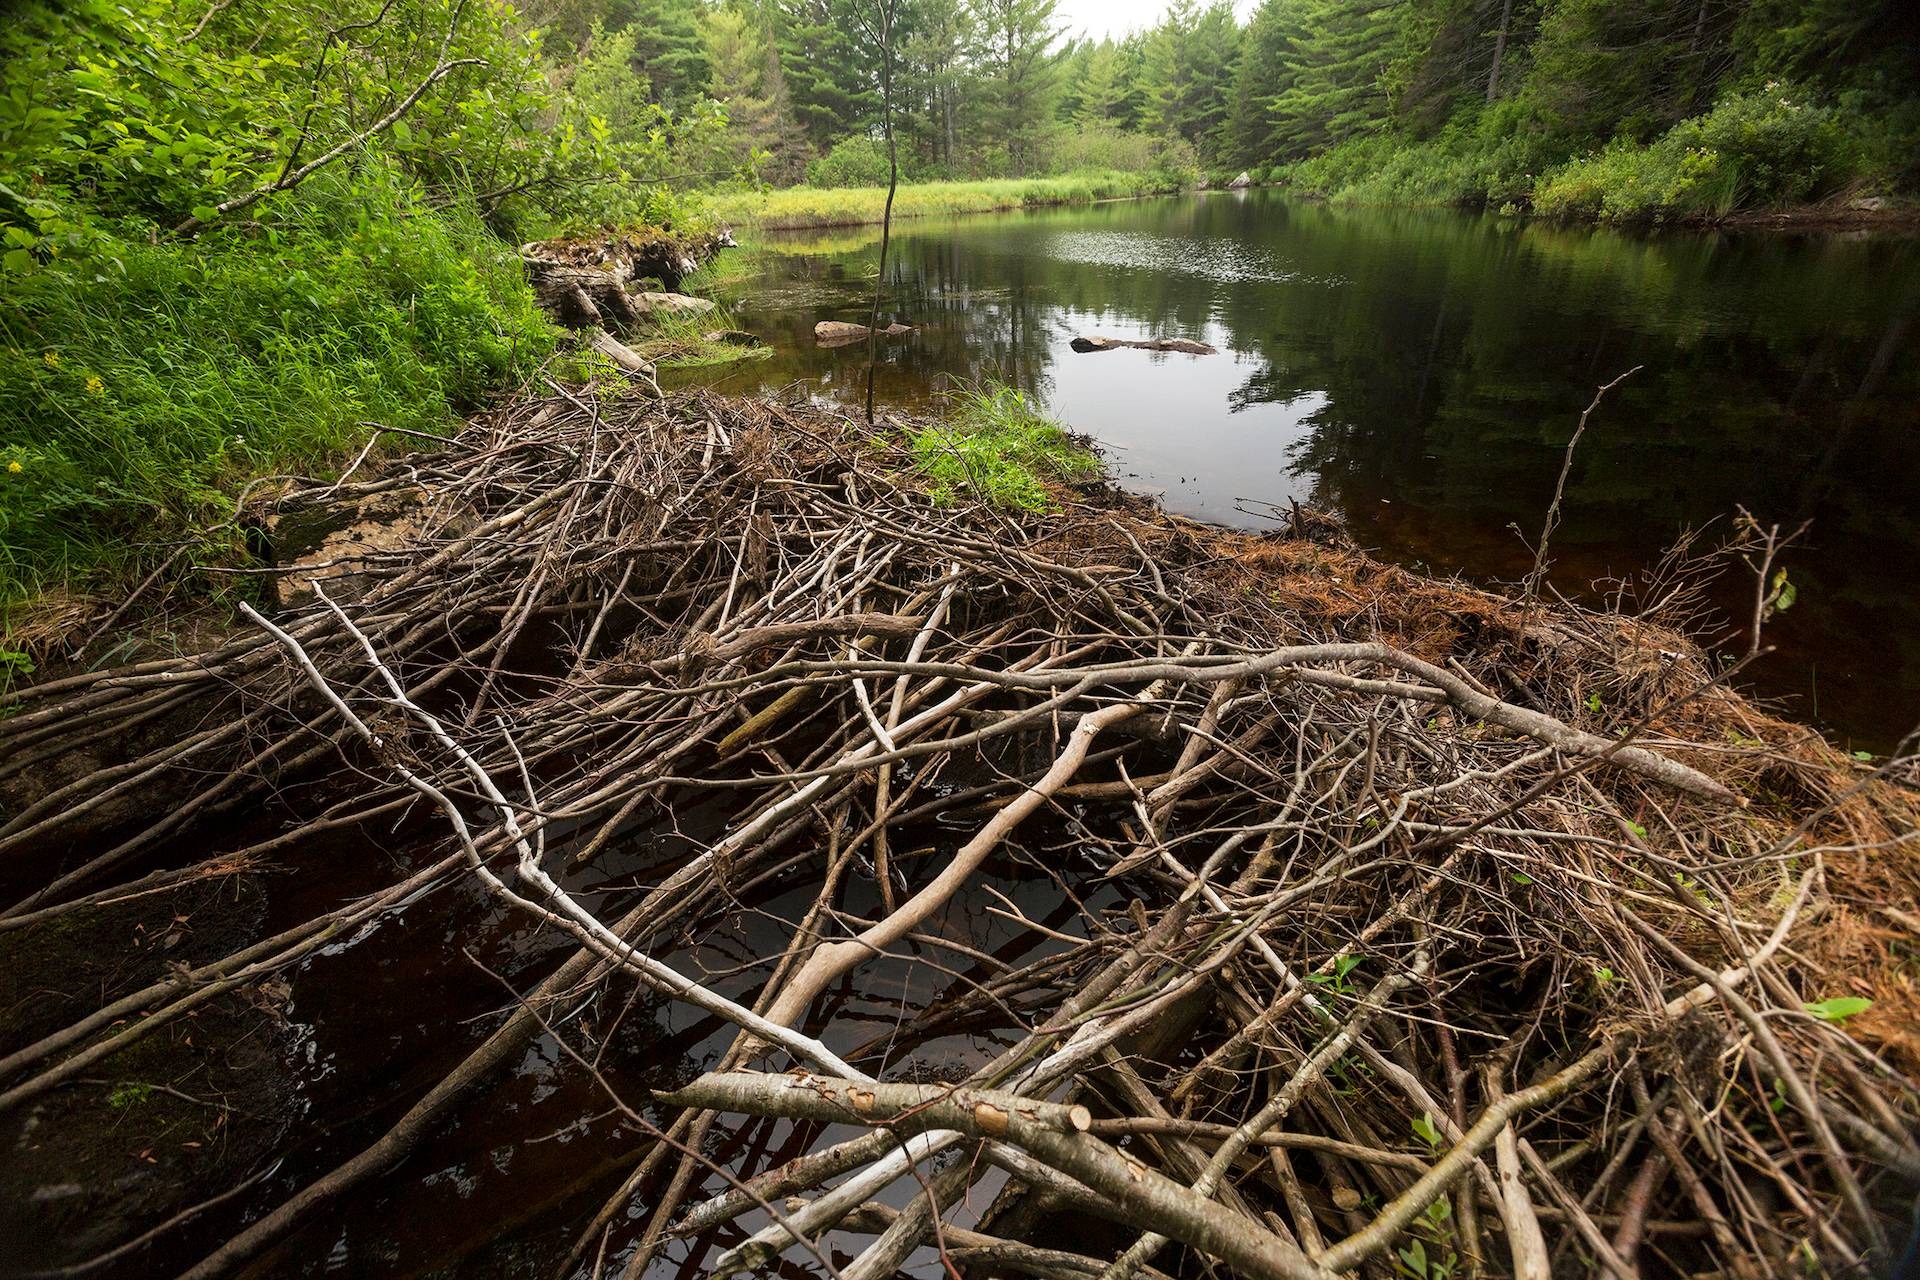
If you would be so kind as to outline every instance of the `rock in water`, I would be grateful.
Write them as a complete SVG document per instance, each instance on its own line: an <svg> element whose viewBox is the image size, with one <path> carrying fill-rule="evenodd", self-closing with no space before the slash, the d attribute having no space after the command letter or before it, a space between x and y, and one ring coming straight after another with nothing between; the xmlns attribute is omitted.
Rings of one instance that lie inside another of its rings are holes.
<svg viewBox="0 0 1920 1280"><path fill-rule="evenodd" d="M1236 190L1243 190L1251 187L1253 183L1249 172L1243 171L1229 183L1229 189Z"/></svg>
<svg viewBox="0 0 1920 1280"><path fill-rule="evenodd" d="M1206 355L1217 354L1217 350L1210 345L1185 339L1127 340L1102 337L1076 337L1070 342L1071 349L1080 353L1100 352L1126 348L1183 353L1193 355Z"/></svg>
<svg viewBox="0 0 1920 1280"><path fill-rule="evenodd" d="M821 346L836 347L866 340L869 334L868 326L850 322L820 321L815 326L816 343ZM915 332L914 327L899 323L891 323L879 332L884 337L899 337Z"/></svg>

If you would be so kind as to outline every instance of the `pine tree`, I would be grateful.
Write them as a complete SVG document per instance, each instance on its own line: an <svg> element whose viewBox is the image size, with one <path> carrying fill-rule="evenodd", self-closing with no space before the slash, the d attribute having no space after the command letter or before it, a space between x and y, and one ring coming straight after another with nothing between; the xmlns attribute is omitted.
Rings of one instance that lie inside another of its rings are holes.
<svg viewBox="0 0 1920 1280"><path fill-rule="evenodd" d="M1299 23L1300 0L1266 0L1255 12L1244 35L1242 51L1233 75L1229 108L1220 143L1221 154L1234 167L1249 167L1271 163L1281 150L1272 103L1274 98L1288 91L1297 72L1301 31Z"/></svg>
<svg viewBox="0 0 1920 1280"><path fill-rule="evenodd" d="M896 18L899 76L896 83L897 133L928 165L951 175L960 171L964 149L962 135L973 74L966 58L972 40L970 15L962 0L913 0L902 5Z"/></svg>
<svg viewBox="0 0 1920 1280"><path fill-rule="evenodd" d="M860 39L861 27L851 8L865 0L778 0L777 35L779 54L796 116L811 143L823 152L839 139L869 132L878 114L879 98L874 70L878 64L878 51L865 48Z"/></svg>
<svg viewBox="0 0 1920 1280"><path fill-rule="evenodd" d="M700 25L711 69L707 92L726 106L728 118L726 149L732 163L746 165L757 152L769 156L763 173L774 180L793 179L804 171L807 147L791 111L791 103L769 33L762 27L757 16L737 8L717 8L702 15Z"/></svg>
<svg viewBox="0 0 1920 1280"><path fill-rule="evenodd" d="M1122 82L1123 66L1120 50L1110 39L1089 47L1076 76L1077 102L1071 118L1078 124L1116 124L1123 112L1125 87Z"/></svg>
<svg viewBox="0 0 1920 1280"><path fill-rule="evenodd" d="M634 71L647 79L654 101L669 105L684 104L704 93L710 74L705 43L699 30L700 0L622 0L618 6L608 6L618 14L618 21L608 20L609 27L617 26L634 36Z"/></svg>
<svg viewBox="0 0 1920 1280"><path fill-rule="evenodd" d="M1292 83L1273 97L1274 131L1281 155L1294 158L1386 126L1391 107L1381 78L1396 47L1405 0L1308 0L1301 11L1298 70Z"/></svg>
<svg viewBox="0 0 1920 1280"><path fill-rule="evenodd" d="M977 37L976 58L983 77L980 118L995 148L1003 149L1006 170L1017 175L1027 172L1040 160L1044 142L1053 127L1055 101L1059 86L1059 53L1053 48L1060 34L1055 18L1056 0L974 0L973 15Z"/></svg>

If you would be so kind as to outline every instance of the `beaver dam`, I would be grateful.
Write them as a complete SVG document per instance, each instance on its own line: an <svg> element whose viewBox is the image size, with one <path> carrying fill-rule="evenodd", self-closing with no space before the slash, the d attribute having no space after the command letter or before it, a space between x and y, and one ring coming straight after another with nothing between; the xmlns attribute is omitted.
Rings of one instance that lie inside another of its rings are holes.
<svg viewBox="0 0 1920 1280"><path fill-rule="evenodd" d="M1910 761L1862 762L1748 703L1679 628L1695 596L1658 582L1636 616L1546 608L1383 567L1304 515L1286 535L1223 534L1089 484L1037 515L927 496L899 422L866 432L822 411L688 394L661 400L557 389L477 418L455 443L282 493L261 514L264 566L224 640L112 670L74 669L9 694L0 731L5 898L0 1271L51 1276L704 1276L1772 1277L1865 1273L1901 1249L1919 1177L1914 773Z"/></svg>

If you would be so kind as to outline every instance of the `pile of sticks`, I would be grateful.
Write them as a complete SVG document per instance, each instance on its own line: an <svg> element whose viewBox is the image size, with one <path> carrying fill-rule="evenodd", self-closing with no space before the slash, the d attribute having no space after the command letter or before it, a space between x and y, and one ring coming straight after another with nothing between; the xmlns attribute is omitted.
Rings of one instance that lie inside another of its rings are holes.
<svg viewBox="0 0 1920 1280"><path fill-rule="evenodd" d="M1355 582L1351 552L1206 531L1114 494L1073 495L1046 517L928 502L898 431L861 432L823 412L696 395L644 400L560 388L476 419L452 447L391 462L377 479L296 487L283 510L410 490L425 514L408 545L301 572L302 604L245 621L210 651L51 680L9 695L0 754L14 796L0 852L60 851L64 860L0 919L17 930L241 868L297 859L325 834L435 815L403 877L210 963L166 971L0 1060L0 1112L33 1105L208 1001L231 998L448 882L466 879L576 946L481 1044L365 1149L229 1223L185 1275L222 1276L266 1255L324 1206L379 1178L537 1036L550 1037L646 1140L576 1223L555 1275L736 1274L1135 1276L1784 1276L1887 1259L1920 1175L1912 1080L1868 1039L1806 1009L1844 980L1815 959L1837 867L1913 856L1909 761L1869 773L1720 688L1698 651L1650 622L1523 605L1402 575ZM583 989L632 982L736 1029L721 1062L658 1098L625 1097L600 1074L604 1046L567 1017ZM954 897L1024 862L1113 904L1048 924L1044 958L1011 966L932 927ZM907 947L952 961L952 983L869 1042L821 1017L822 997ZM737 911L799 885L811 892L784 945L729 994L679 961ZM626 895L576 895L565 875L651 832L709 831ZM770 1168L712 1158L718 1131L781 1119L823 1136ZM915 1046L961 1030L997 1036L991 1058L932 1081L902 1070ZM268 798L298 813L268 834L240 822ZM849 908L853 881L878 888L877 911ZM102 762L79 775L44 766L90 752Z"/></svg>

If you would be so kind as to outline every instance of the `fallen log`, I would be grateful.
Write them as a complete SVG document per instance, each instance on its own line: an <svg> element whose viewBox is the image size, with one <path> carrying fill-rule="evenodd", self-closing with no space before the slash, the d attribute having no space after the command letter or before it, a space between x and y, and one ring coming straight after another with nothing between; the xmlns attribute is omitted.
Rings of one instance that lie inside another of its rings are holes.
<svg viewBox="0 0 1920 1280"><path fill-rule="evenodd" d="M653 378L656 371L653 365L632 349L601 328L594 328L587 333L586 344L589 348L613 361L617 365L628 372L644 378Z"/></svg>
<svg viewBox="0 0 1920 1280"><path fill-rule="evenodd" d="M580 331L602 326L618 331L629 331L660 315L697 314L713 310L714 302L677 293L681 280L734 241L728 232L689 237L649 230L598 239L534 242L520 247L520 258L540 304L560 324ZM635 286L650 279L661 282L662 291L640 291Z"/></svg>
<svg viewBox="0 0 1920 1280"><path fill-rule="evenodd" d="M1217 354L1217 349L1205 343L1183 339L1130 340L1102 337L1083 337L1075 337L1070 344L1072 350L1079 353L1102 352L1126 348L1200 355Z"/></svg>

